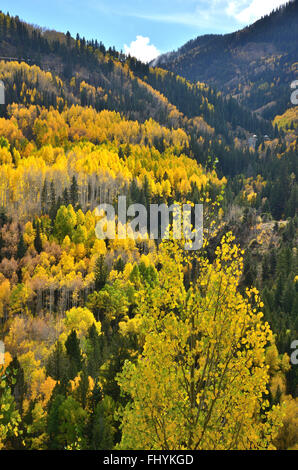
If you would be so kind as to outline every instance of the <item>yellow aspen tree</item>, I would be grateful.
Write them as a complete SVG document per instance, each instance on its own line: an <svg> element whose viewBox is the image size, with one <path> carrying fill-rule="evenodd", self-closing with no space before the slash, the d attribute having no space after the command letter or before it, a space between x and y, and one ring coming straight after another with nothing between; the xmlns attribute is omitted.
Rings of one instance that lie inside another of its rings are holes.
<svg viewBox="0 0 298 470"><path fill-rule="evenodd" d="M282 417L282 411L277 405L270 408L267 398L270 378L264 350L273 339L269 324L262 321L261 303L256 289L247 290L244 296L239 293L238 287L243 267L241 252L233 242L233 238L229 233L223 239L215 254L215 259L212 263L202 255L198 255L199 271L198 279L185 289L184 276L187 264L185 253L177 241L167 241L162 244L159 255L160 270L157 284L152 287L146 286L139 296L138 307L142 320L140 329L145 338L143 350L135 363L127 361L118 379L122 392L130 396L131 401L124 410L120 449L207 450L252 449L275 449L272 443L277 434Z"/></svg>

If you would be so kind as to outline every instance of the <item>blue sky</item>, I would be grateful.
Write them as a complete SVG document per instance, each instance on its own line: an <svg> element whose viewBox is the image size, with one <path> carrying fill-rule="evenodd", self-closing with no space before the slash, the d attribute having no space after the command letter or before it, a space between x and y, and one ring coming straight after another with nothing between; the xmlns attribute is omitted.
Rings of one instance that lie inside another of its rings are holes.
<svg viewBox="0 0 298 470"><path fill-rule="evenodd" d="M206 33L224 33L231 32L246 26L278 6L285 3L285 0L124 0L52 0L48 1L34 0L1 0L0 10L17 16L30 23L65 32L69 30L74 37L78 33L88 39L93 38L103 42L107 46L115 45L116 49L131 53L144 61L152 59L160 53L171 51L182 45L190 39Z"/></svg>

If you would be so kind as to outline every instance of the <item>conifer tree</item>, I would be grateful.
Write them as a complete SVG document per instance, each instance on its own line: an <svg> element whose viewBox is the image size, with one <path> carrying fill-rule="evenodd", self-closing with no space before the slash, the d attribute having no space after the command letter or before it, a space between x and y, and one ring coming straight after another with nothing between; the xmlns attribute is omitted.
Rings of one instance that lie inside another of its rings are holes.
<svg viewBox="0 0 298 470"><path fill-rule="evenodd" d="M81 370L82 366L82 359L79 340L78 338L75 330L72 330L67 339L65 343L65 346L66 350L69 360L69 370L68 375L70 379L73 379L78 373Z"/></svg>
<svg viewBox="0 0 298 470"><path fill-rule="evenodd" d="M79 197L78 194L78 186L77 181L75 176L73 176L71 185L70 190L70 200L73 207L76 207L78 202Z"/></svg>
<svg viewBox="0 0 298 470"><path fill-rule="evenodd" d="M105 285L108 277L108 267L105 262L105 258L104 255L100 255L97 260L96 262L95 271L95 290L98 291L102 289Z"/></svg>
<svg viewBox="0 0 298 470"><path fill-rule="evenodd" d="M37 252L38 253L40 254L42 250L42 243L41 236L40 225L39 221L37 221L36 226L36 232L34 240L34 246Z"/></svg>
<svg viewBox="0 0 298 470"><path fill-rule="evenodd" d="M27 251L27 247L24 241L24 239L23 234L20 234L20 236L17 248L17 259L22 259L25 255Z"/></svg>

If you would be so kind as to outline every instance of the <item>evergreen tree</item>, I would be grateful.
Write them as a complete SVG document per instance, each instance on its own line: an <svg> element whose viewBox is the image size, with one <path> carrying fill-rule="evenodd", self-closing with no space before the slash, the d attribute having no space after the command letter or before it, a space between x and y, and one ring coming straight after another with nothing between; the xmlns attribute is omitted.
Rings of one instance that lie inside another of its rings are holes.
<svg viewBox="0 0 298 470"><path fill-rule="evenodd" d="M25 382L24 375L24 371L15 355L13 359L9 365L9 369L14 372L12 376L8 376L8 383L11 388L12 393L15 399L16 404L21 416L23 411L23 403L27 389Z"/></svg>
<svg viewBox="0 0 298 470"><path fill-rule="evenodd" d="M42 214L46 214L47 213L48 205L48 184L46 179L45 179L41 195L41 206Z"/></svg>
<svg viewBox="0 0 298 470"><path fill-rule="evenodd" d="M39 221L37 221L36 226L36 232L34 240L34 246L38 254L40 254L42 250L42 242L41 238L40 225Z"/></svg>
<svg viewBox="0 0 298 470"><path fill-rule="evenodd" d="M119 159L123 160L125 156L123 151L121 147L119 147L118 152Z"/></svg>
<svg viewBox="0 0 298 470"><path fill-rule="evenodd" d="M87 366L88 374L95 379L99 376L100 368L104 361L104 339L103 335L99 335L94 324L89 328L87 340Z"/></svg>
<svg viewBox="0 0 298 470"><path fill-rule="evenodd" d="M69 366L68 375L70 379L73 379L78 373L81 370L82 366L82 357L81 353L79 340L78 338L75 330L72 330L67 339L65 343L65 346L66 350L69 360Z"/></svg>
<svg viewBox="0 0 298 470"><path fill-rule="evenodd" d="M47 375L51 376L54 380L62 382L63 384L67 383L68 379L67 375L69 363L69 361L66 353L64 352L63 347L60 341L57 342L53 351L50 355L47 361L46 367Z"/></svg>
<svg viewBox="0 0 298 470"><path fill-rule="evenodd" d="M105 286L108 276L108 267L105 262L105 258L104 255L100 255L96 262L95 269L95 289L96 291L100 290Z"/></svg>
<svg viewBox="0 0 298 470"><path fill-rule="evenodd" d="M22 259L25 255L27 251L27 247L24 241L23 234L20 234L20 236L17 248L17 259Z"/></svg>
<svg viewBox="0 0 298 470"><path fill-rule="evenodd" d="M114 439L116 432L114 421L114 414L116 409L115 405L113 401L109 396L105 396L105 398L97 405L95 410L92 429L91 450L112 450L115 444Z"/></svg>
<svg viewBox="0 0 298 470"><path fill-rule="evenodd" d="M54 183L55 182L51 181L50 188L50 210L49 214L52 221L54 221L57 212L56 201L56 196Z"/></svg>
<svg viewBox="0 0 298 470"><path fill-rule="evenodd" d="M78 186L77 181L75 176L73 176L71 185L70 190L70 200L73 207L76 207L77 205L79 196L78 195Z"/></svg>

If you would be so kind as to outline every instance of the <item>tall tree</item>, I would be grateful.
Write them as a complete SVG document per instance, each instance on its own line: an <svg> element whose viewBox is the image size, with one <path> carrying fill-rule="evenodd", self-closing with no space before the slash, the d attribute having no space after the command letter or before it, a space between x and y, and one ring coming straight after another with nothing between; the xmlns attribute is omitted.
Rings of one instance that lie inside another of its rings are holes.
<svg viewBox="0 0 298 470"><path fill-rule="evenodd" d="M105 286L108 276L108 267L106 263L105 264L105 259L104 255L100 255L96 262L95 271L95 290L99 290L103 288Z"/></svg>
<svg viewBox="0 0 298 470"><path fill-rule="evenodd" d="M254 288L241 295L238 290L243 264L239 248L232 244L232 236L226 235L216 253L216 259L212 264L206 259L200 258L200 277L187 291L184 285L185 255L176 242L162 243L159 259L161 268L157 285L145 289L139 297L139 312L144 320L140 330L145 337L144 348L136 363L126 361L119 380L122 391L130 395L132 402L127 405L123 419L122 449L208 449L269 449L280 425L281 415L279 408L269 410L269 403L265 397L269 381L269 377L265 362L264 348L273 338L268 324L262 322L261 303L257 292Z"/></svg>
<svg viewBox="0 0 298 470"><path fill-rule="evenodd" d="M37 252L38 253L40 254L43 248L42 245L41 232L40 227L40 223L41 222L37 221L36 226L36 231L34 241L34 246Z"/></svg>

